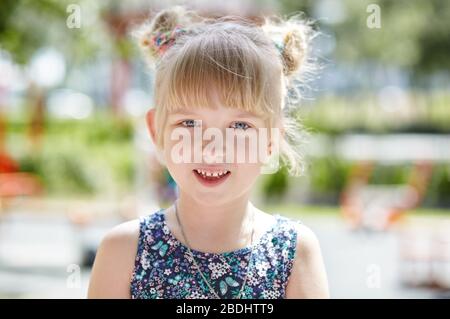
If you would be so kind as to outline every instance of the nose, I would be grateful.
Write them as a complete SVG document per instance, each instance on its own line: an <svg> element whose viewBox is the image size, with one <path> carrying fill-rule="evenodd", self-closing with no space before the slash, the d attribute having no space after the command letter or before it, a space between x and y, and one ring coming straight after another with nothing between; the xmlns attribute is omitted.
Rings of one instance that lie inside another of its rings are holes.
<svg viewBox="0 0 450 319"><path fill-rule="evenodd" d="M224 142L222 137L222 141L218 141L215 139L220 139L221 137L220 136L216 136L211 140L207 140L203 145L202 156L203 162L209 164L220 163L224 163L224 150L223 148L225 147Z"/></svg>
<svg viewBox="0 0 450 319"><path fill-rule="evenodd" d="M225 140L225 131L221 129L214 127L203 127L201 137L197 135L197 142L199 137L201 139L200 143L195 145L202 145L201 151L202 161L204 163L210 164L219 163L225 163L225 149L226 145ZM198 152L201 150L197 148Z"/></svg>

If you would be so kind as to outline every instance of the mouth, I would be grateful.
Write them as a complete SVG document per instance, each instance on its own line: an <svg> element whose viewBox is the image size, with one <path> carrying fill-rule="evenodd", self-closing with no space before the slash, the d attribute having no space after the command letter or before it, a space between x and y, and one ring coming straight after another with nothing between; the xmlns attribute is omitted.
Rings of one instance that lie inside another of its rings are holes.
<svg viewBox="0 0 450 319"><path fill-rule="evenodd" d="M193 171L197 178L203 185L210 186L216 186L224 182L231 174L232 173L228 170L213 170L215 171L199 169L194 169Z"/></svg>

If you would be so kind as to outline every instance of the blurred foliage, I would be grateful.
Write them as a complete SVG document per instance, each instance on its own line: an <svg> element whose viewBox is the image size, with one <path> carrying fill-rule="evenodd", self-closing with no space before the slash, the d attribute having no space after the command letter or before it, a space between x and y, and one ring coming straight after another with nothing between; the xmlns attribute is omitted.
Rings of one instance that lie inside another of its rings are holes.
<svg viewBox="0 0 450 319"><path fill-rule="evenodd" d="M328 195L336 200L340 192L343 189L347 182L347 178L352 164L331 156L328 157L314 158L311 162L311 166L308 174L313 192Z"/></svg>
<svg viewBox="0 0 450 319"><path fill-rule="evenodd" d="M409 174L412 168L411 165L375 165L370 177L369 184L378 184L382 185L389 184L399 184L404 183L408 180Z"/></svg>
<svg viewBox="0 0 450 319"><path fill-rule="evenodd" d="M350 61L354 63L373 61L389 66L398 66L407 68L418 74L423 74L450 69L450 60L447 55L450 50L450 2L445 0L306 0L302 1L292 0L281 0L276 3L283 14L289 14L300 11L305 12L307 16L316 19L320 30L326 35L330 35L336 39L335 55L341 62ZM0 5L0 42L2 47L11 53L14 59L21 63L26 63L32 54L41 47L52 45L64 52L65 56L80 59L108 49L120 55L129 55L131 44L128 39L112 41L112 30L108 26L107 20L114 15L134 13L139 14L151 6L132 4L128 6L119 1L55 0L1 0ZM70 29L65 25L68 15L67 8L68 4L79 4L82 11L82 29ZM369 4L378 4L381 10L381 29L367 27L367 19L370 14L367 10ZM328 19L337 13L343 16L336 20Z"/></svg>
<svg viewBox="0 0 450 319"><path fill-rule="evenodd" d="M9 52L16 63L26 64L37 50L43 47L53 47L62 52L67 60L79 62L92 57L100 51L104 54L110 47L107 31L101 22L100 18L96 16L100 10L102 2L80 0L76 1L66 0L1 0L0 5L0 48ZM67 10L70 4L79 4L81 9L81 28L69 28L66 23L70 14Z"/></svg>
<svg viewBox="0 0 450 319"><path fill-rule="evenodd" d="M29 154L19 159L20 169L24 172L28 172L37 175L44 184L47 194L93 194L95 190L95 184L91 176L88 176L87 172L84 168L82 160L78 157L74 157L73 154L62 152L56 152L53 154Z"/></svg>
<svg viewBox="0 0 450 319"><path fill-rule="evenodd" d="M374 95L355 94L351 96L339 96L325 95L315 100L313 107L303 106L299 112L300 120L315 133L319 132L328 134L357 133L386 134L384 133L439 133L446 134L450 133L450 96L449 92L436 91L426 94L416 90L405 92L401 100L397 101L395 97L384 99Z"/></svg>
<svg viewBox="0 0 450 319"><path fill-rule="evenodd" d="M43 182L48 195L62 195L66 196L75 195L89 195L106 193L127 192L131 189L134 179L134 149L132 144L133 126L129 120L121 119L105 114L98 114L94 117L84 121L47 119L44 130L45 134L38 149L32 148L28 137L28 128L27 123L10 119L7 124L8 135L7 144L12 156L18 160L21 170L38 175Z"/></svg>
<svg viewBox="0 0 450 319"><path fill-rule="evenodd" d="M442 164L435 167L433 173L430 185L427 189L427 195L425 199L425 203L433 206L437 204L443 206L450 207L450 165L444 165Z"/></svg>
<svg viewBox="0 0 450 319"><path fill-rule="evenodd" d="M450 69L450 60L447 55L450 50L450 8L450 2L445 0L320 0L307 0L303 1L291 0L279 0L279 5L283 13L290 14L295 11L304 11L308 16L316 19L320 31L326 35L330 35L336 38L335 56L342 62L349 61L353 63L375 61L388 66L396 66L408 68L418 75L441 71ZM381 15L381 28L367 28L367 19L370 14L367 10L369 4L379 4ZM343 17L330 22L329 16L335 15L337 10ZM317 9L320 5L328 9L325 15ZM412 77L413 82L416 77Z"/></svg>
<svg viewBox="0 0 450 319"><path fill-rule="evenodd" d="M50 33L48 29L50 23L55 23L61 24L65 23L65 3L61 1L49 0L36 1L16 0L2 0L0 3L0 40L1 48L6 50L11 53L16 62L22 63L26 63L34 52L49 40Z"/></svg>
<svg viewBox="0 0 450 319"><path fill-rule="evenodd" d="M262 183L262 191L265 203L276 202L281 200L287 191L289 187L289 177L288 172L285 166L282 166L277 172L273 174L268 178L264 179Z"/></svg>

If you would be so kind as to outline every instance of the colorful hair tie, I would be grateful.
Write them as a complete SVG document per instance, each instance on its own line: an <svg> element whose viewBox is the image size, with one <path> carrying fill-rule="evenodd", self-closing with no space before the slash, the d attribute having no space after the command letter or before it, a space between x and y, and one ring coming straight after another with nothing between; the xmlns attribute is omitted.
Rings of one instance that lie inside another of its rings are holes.
<svg viewBox="0 0 450 319"><path fill-rule="evenodd" d="M177 37L182 34L186 32L186 29L181 26L182 25L177 25L173 30L164 32L160 32L152 37L151 40L153 45L157 52L161 55L165 53L167 49L175 43Z"/></svg>
<svg viewBox="0 0 450 319"><path fill-rule="evenodd" d="M169 47L173 45L178 37L179 36L187 32L187 30L180 25L176 25L174 29L170 31L160 32L153 36L152 35L151 41L155 49L160 56L165 53ZM279 41L273 40L275 46L281 55L284 50L284 43Z"/></svg>
<svg viewBox="0 0 450 319"><path fill-rule="evenodd" d="M284 44L274 40L274 42L273 40L275 46L281 55L282 53L283 55L284 48Z"/></svg>

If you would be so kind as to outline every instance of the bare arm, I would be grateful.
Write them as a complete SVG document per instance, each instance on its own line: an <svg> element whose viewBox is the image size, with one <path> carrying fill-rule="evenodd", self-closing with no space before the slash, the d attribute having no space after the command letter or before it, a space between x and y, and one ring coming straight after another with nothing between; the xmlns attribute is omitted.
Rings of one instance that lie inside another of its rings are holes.
<svg viewBox="0 0 450 319"><path fill-rule="evenodd" d="M88 291L88 298L106 298L123 299L130 298L130 284L132 273L134 269L134 262L136 255L139 233L139 220L137 219L116 226L108 232L102 240L97 252L91 275Z"/></svg>
<svg viewBox="0 0 450 319"><path fill-rule="evenodd" d="M286 290L286 298L292 299L309 298L319 299L320 298L329 298L329 292L327 276L318 239L317 238L313 231L304 225L300 224L298 226L298 236L296 256L292 270Z"/></svg>

